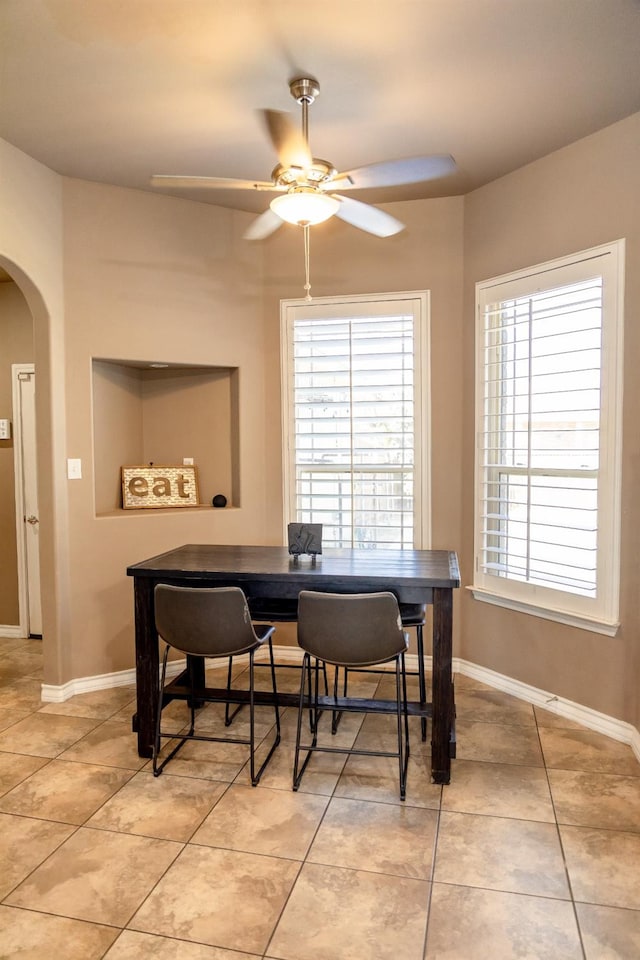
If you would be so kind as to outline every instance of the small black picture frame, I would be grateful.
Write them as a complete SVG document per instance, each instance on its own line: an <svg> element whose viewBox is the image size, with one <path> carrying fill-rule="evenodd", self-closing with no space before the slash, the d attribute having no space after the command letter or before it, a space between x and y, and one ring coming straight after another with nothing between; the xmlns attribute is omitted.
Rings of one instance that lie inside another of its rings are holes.
<svg viewBox="0 0 640 960"><path fill-rule="evenodd" d="M322 524L314 523L288 523L288 545L289 553L295 557L305 554L310 555L314 557L322 553Z"/></svg>

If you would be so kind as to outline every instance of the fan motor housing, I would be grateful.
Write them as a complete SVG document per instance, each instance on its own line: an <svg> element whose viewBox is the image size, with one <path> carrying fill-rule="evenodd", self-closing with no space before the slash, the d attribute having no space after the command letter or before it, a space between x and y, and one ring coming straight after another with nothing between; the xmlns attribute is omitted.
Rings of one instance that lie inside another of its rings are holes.
<svg viewBox="0 0 640 960"><path fill-rule="evenodd" d="M278 164L272 172L272 180L279 186L287 187L302 183L317 186L335 177L337 173L336 169L330 162L317 158L313 158L311 167L304 169L300 167L288 167Z"/></svg>
<svg viewBox="0 0 640 960"><path fill-rule="evenodd" d="M289 87L291 95L299 104L305 102L311 105L320 92L320 87L318 81L314 78L302 77L298 77L290 80Z"/></svg>

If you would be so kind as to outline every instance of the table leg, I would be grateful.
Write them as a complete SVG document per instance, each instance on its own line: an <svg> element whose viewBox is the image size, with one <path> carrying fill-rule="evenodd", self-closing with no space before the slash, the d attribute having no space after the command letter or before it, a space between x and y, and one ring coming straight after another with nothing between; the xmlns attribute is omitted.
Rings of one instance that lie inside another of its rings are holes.
<svg viewBox="0 0 640 960"><path fill-rule="evenodd" d="M447 588L433 588L433 659L432 700L432 776L435 783L449 784L451 762L450 741L454 720L454 702L452 676L452 590Z"/></svg>
<svg viewBox="0 0 640 960"><path fill-rule="evenodd" d="M137 706L134 721L134 728L138 736L138 754L142 757L152 757L154 733L154 720L158 697L159 653L157 632L155 628L154 599L155 581L149 577L134 577L136 667L136 692Z"/></svg>

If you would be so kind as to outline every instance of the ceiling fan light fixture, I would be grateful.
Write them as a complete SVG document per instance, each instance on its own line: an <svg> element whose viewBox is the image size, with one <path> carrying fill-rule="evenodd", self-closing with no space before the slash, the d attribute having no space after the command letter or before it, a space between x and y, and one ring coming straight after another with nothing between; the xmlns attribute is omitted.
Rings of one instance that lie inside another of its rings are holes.
<svg viewBox="0 0 640 960"><path fill-rule="evenodd" d="M273 199L270 204L271 209L282 219L292 224L303 226L318 224L328 219L336 213L340 205L338 200L313 188L303 187L297 187L284 194Z"/></svg>

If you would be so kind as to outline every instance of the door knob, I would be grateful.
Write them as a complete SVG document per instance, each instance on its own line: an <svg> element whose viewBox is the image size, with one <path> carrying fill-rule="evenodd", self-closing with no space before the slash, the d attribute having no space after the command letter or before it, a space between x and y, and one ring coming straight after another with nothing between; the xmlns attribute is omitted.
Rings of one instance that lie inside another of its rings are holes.
<svg viewBox="0 0 640 960"><path fill-rule="evenodd" d="M27 516L26 520L29 524L34 525L39 523L39 519L36 516L32 515L28 517Z"/></svg>

